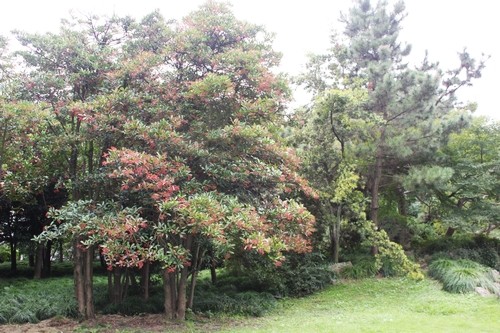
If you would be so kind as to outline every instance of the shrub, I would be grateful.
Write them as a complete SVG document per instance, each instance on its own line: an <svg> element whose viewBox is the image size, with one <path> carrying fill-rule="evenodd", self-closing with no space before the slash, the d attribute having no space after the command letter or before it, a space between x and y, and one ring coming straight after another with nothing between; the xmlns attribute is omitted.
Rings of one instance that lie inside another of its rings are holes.
<svg viewBox="0 0 500 333"><path fill-rule="evenodd" d="M333 281L334 275L329 268L329 264L321 254L317 253L310 253L308 254L288 254L285 261L279 268L264 258L247 258L246 264L236 266L233 264L229 266L228 271L229 276L219 277L219 285L233 285L238 291L254 291L267 292L279 297L288 296L303 296L320 290Z"/></svg>
<svg viewBox="0 0 500 333"><path fill-rule="evenodd" d="M459 260L439 259L432 262L429 266L429 275L440 281L443 285L444 290L454 293L465 293L474 291L476 287L482 287L494 293L498 293L499 291L491 269L473 261L463 259Z"/></svg>
<svg viewBox="0 0 500 333"><path fill-rule="evenodd" d="M236 315L255 316L261 316L276 307L276 300L271 294L263 292L256 292L252 291L242 292L231 291L227 292L222 292L219 288L211 287L201 284L200 285L194 300L193 309L194 312L210 313L220 313Z"/></svg>
<svg viewBox="0 0 500 333"><path fill-rule="evenodd" d="M164 311L163 298L163 294L154 294L151 298L146 301L142 298L138 296L130 296L124 299L121 303L115 304L108 304L103 307L100 311L104 314L120 314L129 316L138 315L146 313L161 313Z"/></svg>
<svg viewBox="0 0 500 333"><path fill-rule="evenodd" d="M495 269L500 270L500 240L481 235L477 236L468 236L446 237L426 241L417 245L417 252L420 256L425 255L432 255L432 261L439 258L460 259L467 259Z"/></svg>
<svg viewBox="0 0 500 333"><path fill-rule="evenodd" d="M373 277L378 273L378 268L374 257L370 255L362 254L355 254L346 257L346 260L351 261L353 267L346 267L339 273L339 277L349 279L357 279Z"/></svg>
<svg viewBox="0 0 500 333"><path fill-rule="evenodd" d="M378 270L386 276L405 276L417 280L423 279L423 275L419 266L408 258L401 245L391 241L384 230L380 230L370 221L365 221L360 231L364 236L363 244L366 246L375 247L379 250L375 257L375 262Z"/></svg>

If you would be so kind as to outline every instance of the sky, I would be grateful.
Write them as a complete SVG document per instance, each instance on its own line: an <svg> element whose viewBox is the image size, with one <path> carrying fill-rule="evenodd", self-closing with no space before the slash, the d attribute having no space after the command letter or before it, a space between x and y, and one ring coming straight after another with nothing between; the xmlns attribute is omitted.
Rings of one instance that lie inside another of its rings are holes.
<svg viewBox="0 0 500 333"><path fill-rule="evenodd" d="M402 25L401 40L410 43L413 51L409 60L418 64L428 49L430 61L439 61L443 69L454 68L458 63L457 53L465 48L476 58L480 58L483 53L490 56L481 78L460 92L459 97L464 102L470 101L478 103L477 114L500 120L500 109L497 105L496 74L500 74L500 44L495 36L500 32L500 21L497 16L496 1L485 0L405 0L407 16ZM341 12L345 12L352 4L351 0L231 0L235 15L240 19L265 26L268 31L276 34L274 48L283 53L281 71L294 75L304 70L308 53L323 53L328 47L332 30L341 31L342 27L338 21ZM57 31L61 19L70 17L70 11L76 14L121 15L130 15L138 19L158 8L165 18L180 19L206 0L76 0L18 0L1 2L0 15L0 34L7 36L15 29L31 32ZM299 89L295 91L295 105L307 103L309 97Z"/></svg>

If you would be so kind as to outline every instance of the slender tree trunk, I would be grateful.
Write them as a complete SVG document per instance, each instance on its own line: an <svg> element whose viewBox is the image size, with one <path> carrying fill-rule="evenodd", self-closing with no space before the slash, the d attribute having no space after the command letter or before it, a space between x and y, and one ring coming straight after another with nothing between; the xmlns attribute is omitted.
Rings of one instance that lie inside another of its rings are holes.
<svg viewBox="0 0 500 333"><path fill-rule="evenodd" d="M371 192L370 218L377 229L379 225L379 218L378 214L379 208L379 193L382 175L383 162L385 141L385 129L386 128L382 129L380 140L377 149L374 170ZM371 249L371 253L374 255L378 254L378 248L374 245Z"/></svg>
<svg viewBox="0 0 500 333"><path fill-rule="evenodd" d="M163 270L164 302L165 314L168 319L174 319L175 315L174 308L175 310L175 304L173 292L174 287L175 283L175 273L170 273L165 269Z"/></svg>
<svg viewBox="0 0 500 333"><path fill-rule="evenodd" d="M122 269L117 267L116 266L113 270L113 282L112 299L112 303L117 304L121 302L122 300L122 285L121 281L122 275Z"/></svg>
<svg viewBox="0 0 500 333"><path fill-rule="evenodd" d="M40 243L37 246L35 261L34 279L41 279L43 274L43 270L44 250L44 244Z"/></svg>
<svg viewBox="0 0 500 333"><path fill-rule="evenodd" d="M217 273L216 269L217 265L214 254L212 250L209 250L210 263L210 267L211 281L212 285L216 285L217 283Z"/></svg>
<svg viewBox="0 0 500 333"><path fill-rule="evenodd" d="M149 298L149 290L150 270L150 263L149 261L145 261L144 265L141 272L141 285L143 293L143 299L147 301Z"/></svg>
<svg viewBox="0 0 500 333"><path fill-rule="evenodd" d="M108 301L113 303L113 273L112 271L108 271L107 274L108 280Z"/></svg>
<svg viewBox="0 0 500 333"><path fill-rule="evenodd" d="M334 228L332 243L333 257L334 263L338 263L339 261L340 243L340 239L341 217L341 212L342 206L340 203L337 208L336 220L335 220L333 228Z"/></svg>
<svg viewBox="0 0 500 333"><path fill-rule="evenodd" d="M383 152L380 146L377 151L376 159L374 169L374 173L372 186L371 191L370 218L377 228L379 223L378 219L379 201L379 191L381 180L382 174L382 170Z"/></svg>
<svg viewBox="0 0 500 333"><path fill-rule="evenodd" d="M398 196L397 194L398 211L401 216L407 216L408 214L408 205L405 194L404 189L402 186L398 186L396 191L397 191Z"/></svg>
<svg viewBox="0 0 500 333"><path fill-rule="evenodd" d="M106 269L107 268L107 264L106 263L104 253L103 255L102 251L99 251L99 256L100 264L102 269Z"/></svg>
<svg viewBox="0 0 500 333"><path fill-rule="evenodd" d="M190 287L190 291L188 297L187 308L192 309L193 307L196 282L198 272L202 262L202 256L200 256L200 250L201 246L198 242L196 249L192 262L193 262L191 280Z"/></svg>
<svg viewBox="0 0 500 333"><path fill-rule="evenodd" d="M64 262L63 243L62 239L59 243L59 262L62 263Z"/></svg>
<svg viewBox="0 0 500 333"><path fill-rule="evenodd" d="M76 237L73 243L74 255L74 271L75 293L78 307L78 311L81 318L86 319L86 311L85 292L84 269L84 254L82 249L78 246L80 239L79 237Z"/></svg>
<svg viewBox="0 0 500 333"><path fill-rule="evenodd" d="M50 276L51 270L51 257L52 241L48 241L43 250L42 272L42 277L46 278Z"/></svg>
<svg viewBox="0 0 500 333"><path fill-rule="evenodd" d="M131 273L129 269L127 268L125 268L125 273L123 277L122 290L121 297L121 301L122 301L128 296L128 292L129 286L131 283Z"/></svg>
<svg viewBox="0 0 500 333"><path fill-rule="evenodd" d="M11 264L10 266L10 270L12 273L16 273L17 271L17 242L14 240L13 239L10 243L10 260Z"/></svg>
<svg viewBox="0 0 500 333"><path fill-rule="evenodd" d="M94 250L92 245L85 253L85 262L84 260L85 268L84 276L85 282L84 288L85 294L85 319L94 319L95 317L94 303L93 294L93 264Z"/></svg>
<svg viewBox="0 0 500 333"><path fill-rule="evenodd" d="M184 267L181 271L179 279L178 288L177 300L177 304L176 319L183 320L185 319L186 308L187 304L187 299L186 294L188 274L188 268Z"/></svg>

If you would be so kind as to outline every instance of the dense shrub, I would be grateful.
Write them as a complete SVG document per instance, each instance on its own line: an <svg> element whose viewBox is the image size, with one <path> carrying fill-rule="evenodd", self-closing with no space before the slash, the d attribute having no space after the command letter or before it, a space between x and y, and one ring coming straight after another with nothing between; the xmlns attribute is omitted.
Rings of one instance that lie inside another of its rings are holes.
<svg viewBox="0 0 500 333"><path fill-rule="evenodd" d="M441 259L436 259L429 266L429 275L438 280L443 284L443 289L450 292L457 293L465 293L473 291L477 287L482 287L494 293L498 293L500 291L498 287L495 283L496 281L491 269L473 261L464 259L459 260Z"/></svg>
<svg viewBox="0 0 500 333"><path fill-rule="evenodd" d="M500 270L500 240L495 238L491 238L482 235L473 237L469 236L446 237L430 240L417 244L417 254L421 256L427 255L431 255L433 260L441 258L457 259L467 259L495 269Z"/></svg>
<svg viewBox="0 0 500 333"><path fill-rule="evenodd" d="M220 313L238 315L257 316L261 316L276 307L276 299L270 293L248 291L246 292L223 292L215 288L202 288L205 290L200 290L194 300L193 309L194 312L210 313Z"/></svg>
<svg viewBox="0 0 500 333"><path fill-rule="evenodd" d="M228 271L228 275L224 276L219 279L219 284L232 285L239 291L251 291L268 292L278 297L289 296L303 296L320 290L332 282L334 275L329 266L330 265L320 253L311 253L309 254L289 254L285 262L279 267L278 267L262 258L254 257L248 258L244 265L235 266L234 264L229 266Z"/></svg>
<svg viewBox="0 0 500 333"><path fill-rule="evenodd" d="M130 316L134 315L138 315L148 313L162 313L164 310L163 293L153 293L151 297L146 301L142 297L134 295L135 296L129 296L123 300L123 302L116 304L107 304L101 309L96 307L98 311L104 314L120 314Z"/></svg>
<svg viewBox="0 0 500 333"><path fill-rule="evenodd" d="M352 266L346 267L339 272L339 277L347 279L357 279L373 277L378 273L378 269L375 258L374 256L365 254L350 254L352 255L347 255L344 259L351 262Z"/></svg>

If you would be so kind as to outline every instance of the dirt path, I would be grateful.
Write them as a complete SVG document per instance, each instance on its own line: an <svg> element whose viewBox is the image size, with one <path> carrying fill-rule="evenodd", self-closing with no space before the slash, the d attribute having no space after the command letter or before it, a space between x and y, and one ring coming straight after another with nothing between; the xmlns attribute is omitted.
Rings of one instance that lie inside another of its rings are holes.
<svg viewBox="0 0 500 333"><path fill-rule="evenodd" d="M67 333L76 331L85 332L114 333L120 330L125 330L129 333L135 332L139 333L150 332L148 333L167 332L186 332L184 331L215 332L224 328L240 326L247 324L250 319L244 320L240 320L196 318L194 322L188 321L180 322L168 321L160 314L151 314L142 316L132 316L128 317L117 315L98 315L96 321L80 323L73 319L61 318L54 318L46 320L36 324L4 325L0 325L0 333Z"/></svg>

